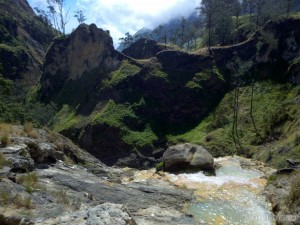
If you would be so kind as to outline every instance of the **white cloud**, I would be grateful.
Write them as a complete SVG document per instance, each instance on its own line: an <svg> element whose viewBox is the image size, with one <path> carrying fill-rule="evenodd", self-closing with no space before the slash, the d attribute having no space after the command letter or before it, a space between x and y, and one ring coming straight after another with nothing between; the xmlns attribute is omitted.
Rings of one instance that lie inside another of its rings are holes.
<svg viewBox="0 0 300 225"><path fill-rule="evenodd" d="M113 37L115 46L118 44L118 39L123 36L126 32L135 33L141 28L146 27L151 29L159 25L167 22L171 19L177 17L190 15L201 0L67 0L67 5L71 7L71 12L73 12L79 8L84 10L87 18L86 23L94 23L99 27L110 31L111 36ZM46 0L28 0L32 7L45 5ZM72 18L67 26L69 32L77 25L76 21L71 14Z"/></svg>
<svg viewBox="0 0 300 225"><path fill-rule="evenodd" d="M115 46L117 43L119 38L123 36L128 31L133 34L143 27L146 27L151 29L163 23L167 22L171 19L177 17L190 15L194 11L195 7L199 4L199 0L77 0L77 6L81 7L86 10L88 22L94 22L99 27L110 30L110 33L114 40Z"/></svg>

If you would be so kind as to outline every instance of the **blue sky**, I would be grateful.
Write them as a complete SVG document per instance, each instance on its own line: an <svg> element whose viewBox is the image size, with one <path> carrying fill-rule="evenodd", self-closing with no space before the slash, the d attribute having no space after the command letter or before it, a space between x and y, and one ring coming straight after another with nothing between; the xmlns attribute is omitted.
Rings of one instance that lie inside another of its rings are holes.
<svg viewBox="0 0 300 225"><path fill-rule="evenodd" d="M67 26L67 32L71 32L74 27L75 29L78 25L77 19L73 17L75 11L78 9L84 10L87 18L86 24L94 23L99 27L105 30L110 30L110 33L114 40L114 45L117 46L119 41L118 40L121 36L122 38L127 31L133 34L141 28L146 27L151 29L175 17L186 16L190 15L199 4L200 0L67 0L65 10L70 9L70 20ZM37 7L42 8L46 6L46 0L27 0L32 7L32 8Z"/></svg>

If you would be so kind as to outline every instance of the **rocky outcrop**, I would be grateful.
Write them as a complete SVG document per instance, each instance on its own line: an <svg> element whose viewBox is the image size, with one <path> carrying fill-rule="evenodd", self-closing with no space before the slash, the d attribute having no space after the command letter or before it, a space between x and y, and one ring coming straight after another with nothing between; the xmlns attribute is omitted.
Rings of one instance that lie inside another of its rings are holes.
<svg viewBox="0 0 300 225"><path fill-rule="evenodd" d="M110 224L121 225L136 225L135 220L131 218L129 211L122 205L118 204L106 203L102 204L94 207L95 208L90 208L71 213L67 213L57 218L44 221L41 223L37 223L35 224L46 225L65 224L88 225L106 225Z"/></svg>
<svg viewBox="0 0 300 225"><path fill-rule="evenodd" d="M166 46L153 40L144 38L141 38L139 39L128 47L123 50L122 49L122 53L132 58L137 59L146 59L157 56L156 55L156 54L164 50L172 50L172 48L168 46Z"/></svg>
<svg viewBox="0 0 300 225"><path fill-rule="evenodd" d="M281 174L277 176L275 173L269 177L269 181L267 186L265 190L265 194L268 198L272 205L272 209L276 219L277 224L282 225L295 225L300 224L300 213L299 200L300 196L299 187L299 180L300 176L299 172L295 171L291 174Z"/></svg>
<svg viewBox="0 0 300 225"><path fill-rule="evenodd" d="M238 78L240 83L245 85L251 81L248 71L254 80L272 79L278 81L285 81L290 79L286 71L292 71L293 77L297 77L297 66L288 67L295 59L298 49L298 39L293 33L293 29L300 21L296 19L292 19L293 26L287 28L285 40L279 33L278 29L288 22L283 21L271 22L262 30L258 31L245 42L233 46L217 47L212 47L210 56L171 50L161 51L151 58L146 60L135 60L113 50L111 39L107 33L98 29L93 25L89 26L85 25L81 26L68 37L55 41L46 57L45 69L42 80L41 97L44 101L56 103L60 109L63 104L68 104L74 111L66 113L63 109L58 115L63 119L59 122L67 126L60 126L58 130L108 165L128 166L142 168L152 166L158 161L162 155L154 156L155 150L166 147L166 135L179 130L184 134L184 127L194 127L215 108L228 90L232 89L236 83L233 76L235 67L241 73ZM293 46L285 44L288 38L296 47L289 53L283 49Z"/></svg>
<svg viewBox="0 0 300 225"><path fill-rule="evenodd" d="M181 144L169 147L163 154L164 170L167 171L176 172L184 170L203 170L214 171L214 161L213 157L204 147L195 145L188 143L184 143L186 144Z"/></svg>
<svg viewBox="0 0 300 225"><path fill-rule="evenodd" d="M48 25L44 24L35 14L26 0L9 0L0 2L0 7L6 10L1 10L0 15L1 18L0 23L1 28L0 31L0 61L1 65L0 73L6 78L14 81L15 86L19 89L21 88L26 90L39 82L42 71L42 61L47 48L55 34L53 29ZM20 92L20 90L16 90L16 94Z"/></svg>
<svg viewBox="0 0 300 225"><path fill-rule="evenodd" d="M157 157L151 154L161 146L163 136L157 137L152 137L160 144L150 143L143 144L143 141L125 140L124 136L129 133L135 133L152 130L157 124L169 126L178 126L197 121L205 115L218 101L226 91L226 83L216 69L209 71L214 62L210 57L185 53L178 51L162 51L154 58L139 62L125 56L113 49L112 40L108 34L94 25L82 25L69 36L55 41L47 53L42 80L42 85L40 93L41 99L46 102L52 101L60 106L67 104L72 108L76 108L74 115L84 120L74 120L74 124L68 125L59 131L70 138L102 161L108 165L128 166L142 168L148 168L155 165L161 156ZM107 115L100 113L111 107L116 107ZM132 110L132 114L127 116L122 114ZM94 116L99 114L100 118L95 121ZM59 121L64 124L67 121ZM138 148L138 152L132 151ZM136 104L135 108L130 106ZM107 118L111 118L106 123ZM153 121L153 117L158 119Z"/></svg>
<svg viewBox="0 0 300 225"><path fill-rule="evenodd" d="M73 32L69 36L60 38L55 40L48 51L45 59L43 75L41 81L42 86L40 96L43 101L53 101L60 104L68 104L75 106L85 101L85 108L89 100L97 90L97 85L104 79L108 78L111 71L115 70L120 64L120 60L124 59L121 54L114 50L112 38L110 36L108 32L97 28L95 24L89 25L82 24Z"/></svg>
<svg viewBox="0 0 300 225"><path fill-rule="evenodd" d="M276 81L285 82L287 81L298 84L299 78L299 63L300 41L300 31L295 28L300 26L300 20L295 18L290 18L273 21L270 21L261 29L256 32L247 40L241 43L232 46L216 47L211 48L212 53L217 65L227 77L230 73L233 73L232 66L230 63L234 62L236 67L240 67L241 70L245 69L252 74L253 78L257 80L267 79L271 79ZM244 83L250 82L249 81L248 75L244 75L243 80ZM229 76L228 79L233 79ZM246 67L242 68L244 64Z"/></svg>
<svg viewBox="0 0 300 225"><path fill-rule="evenodd" d="M23 127L13 127L15 136L11 138L11 145L0 149L1 160L0 177L0 224L19 224L22 220L26 224L124 224L132 225L137 224L155 224L159 225L170 224L197 224L193 218L183 213L182 208L185 203L193 200L192 191L184 191L164 183L149 182L145 183L134 182L128 183L122 182L125 178L130 179L134 171L106 167L98 160L73 144L67 139L60 135L40 130L35 130L38 134L35 138L23 137L18 131ZM31 162L30 170L13 170L15 162L20 156ZM54 157L49 161L49 156ZM49 152L50 145L52 150Z"/></svg>

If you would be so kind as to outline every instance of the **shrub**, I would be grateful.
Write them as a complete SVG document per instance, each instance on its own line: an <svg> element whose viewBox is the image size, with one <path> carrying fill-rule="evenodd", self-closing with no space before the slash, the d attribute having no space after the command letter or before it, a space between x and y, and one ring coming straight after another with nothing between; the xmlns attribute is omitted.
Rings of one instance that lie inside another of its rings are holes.
<svg viewBox="0 0 300 225"><path fill-rule="evenodd" d="M156 167L156 172L162 171L164 168L164 162L160 162L156 164L155 169Z"/></svg>
<svg viewBox="0 0 300 225"><path fill-rule="evenodd" d="M28 193L29 193L33 192L34 188L36 188L38 180L38 177L36 173L27 173L29 174L18 176L17 179L17 183L23 185Z"/></svg>
<svg viewBox="0 0 300 225"><path fill-rule="evenodd" d="M27 122L26 124L25 122L24 128L24 132L28 134L32 132L33 130L33 126L32 122Z"/></svg>
<svg viewBox="0 0 300 225"><path fill-rule="evenodd" d="M291 179L291 188L288 196L287 197L288 204L291 206L299 206L300 204L300 174L296 174L298 175L294 175Z"/></svg>
<svg viewBox="0 0 300 225"><path fill-rule="evenodd" d="M10 192L8 192L0 191L0 198L1 206L6 206L11 205L17 208L21 208L30 209L34 208L34 206L30 197L24 196L23 196L20 194L13 194ZM0 221L1 222L1 218ZM1 224L3 223L0 223Z"/></svg>
<svg viewBox="0 0 300 225"><path fill-rule="evenodd" d="M295 134L294 142L294 146L296 146L300 144L300 136L298 133L296 136Z"/></svg>
<svg viewBox="0 0 300 225"><path fill-rule="evenodd" d="M1 169L5 166L9 164L9 161L6 160L2 153L0 153L0 169Z"/></svg>
<svg viewBox="0 0 300 225"><path fill-rule="evenodd" d="M274 183L277 179L277 175L274 174L274 175L269 176L267 182L268 180L268 184L270 184Z"/></svg>
<svg viewBox="0 0 300 225"><path fill-rule="evenodd" d="M32 209L34 208L34 204L33 206L32 201L30 197L20 196L22 195L16 195L13 200L12 204L18 208Z"/></svg>
<svg viewBox="0 0 300 225"><path fill-rule="evenodd" d="M58 190L60 191L55 191L51 193L52 196L56 198L57 203L59 203L65 205L69 205L70 203L70 199L68 195L66 190Z"/></svg>
<svg viewBox="0 0 300 225"><path fill-rule="evenodd" d="M1 147L5 147L9 145L10 144L10 140L8 135L6 134L7 135L3 135L1 138Z"/></svg>

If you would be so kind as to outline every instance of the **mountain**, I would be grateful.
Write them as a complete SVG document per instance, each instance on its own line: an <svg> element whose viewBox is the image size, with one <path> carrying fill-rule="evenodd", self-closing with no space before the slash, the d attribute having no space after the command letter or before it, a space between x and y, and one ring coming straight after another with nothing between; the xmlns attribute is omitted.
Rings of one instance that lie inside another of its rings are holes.
<svg viewBox="0 0 300 225"><path fill-rule="evenodd" d="M48 47L54 36L54 32L52 28L45 25L40 18L36 16L26 0L1 0L0 3L1 9L6 9L0 11L0 62L2 66L2 70L0 72L4 78L10 79L14 81L15 85L20 84L23 88L27 88L38 83L41 73L43 58Z"/></svg>
<svg viewBox="0 0 300 225"><path fill-rule="evenodd" d="M80 224L118 221L125 224L197 224L196 219L184 210L186 205L194 203L199 196L193 185L192 189L187 188L187 182L176 183L189 175L171 175L157 171L166 168L165 163L169 156L175 164L179 161L182 167L192 168L208 154L211 169L214 157L224 156L240 170L244 169L248 180L250 170L255 169L256 176L249 185L242 185L252 196L252 184L267 187L263 193L268 197L279 224L283 215L292 215L296 224L299 220L300 110L300 18L295 14L269 21L263 26L245 37L240 43L226 46L212 46L209 51L205 48L191 53L171 48L148 39L141 39L121 53L114 49L112 39L108 32L91 25L82 24L69 35L52 38L60 34L36 17L25 0L0 0L1 7L0 14L0 56L1 60L0 95L0 224L33 224L50 224L69 223ZM219 204L223 187L232 188L234 184L230 180L224 186L209 185L206 193L209 203ZM213 190L217 195L216 203L210 196ZM215 160L214 170L220 166L219 160ZM171 184L167 177L173 180L177 176L178 180ZM156 170L137 171L155 167ZM268 168L264 162L278 170ZM36 129L45 125L51 128ZM201 179L206 175L197 172ZM214 178L212 170L209 179ZM238 201L240 207L240 195Z"/></svg>
<svg viewBox="0 0 300 225"><path fill-rule="evenodd" d="M23 123L27 120L34 121L38 124L44 124L48 120L49 110L51 111L50 107L45 107L38 103L29 102L28 97L28 92L37 86L41 77L43 62L46 51L50 44L56 33L53 28L43 22L33 11L26 0L0 0L0 86L0 90L7 90L4 92L0 91L0 121L19 123ZM40 118L36 120L37 114ZM33 96L34 90L31 94Z"/></svg>
<svg viewBox="0 0 300 225"><path fill-rule="evenodd" d="M180 29L181 18L180 17L178 18L174 18L169 21L158 26L153 29L143 28L138 31L134 34L132 36L133 38L132 43L140 39L141 38L145 38L154 40L158 42L165 42L162 40L165 35L168 38L167 43L170 43L170 39L175 35L175 33L179 31ZM188 27L188 26L197 27L200 20L200 18L197 14L196 11L189 16L185 19L185 26ZM124 42L121 42L117 49L117 50L121 52L127 47Z"/></svg>
<svg viewBox="0 0 300 225"><path fill-rule="evenodd" d="M231 116L224 107L234 104L230 97L237 82L241 84L240 90L244 98L241 105L248 101L246 94L252 79L258 82L257 87L271 79L275 89L290 82L291 88L299 83L298 52L299 48L298 31L294 29L300 25L300 19L284 19L278 21L270 22L244 42L232 46L211 48L212 55L194 54L173 50L161 51L150 59L135 60L119 53L113 49L111 39L108 34L92 25L80 27L68 37L55 41L47 53L40 93L42 101L56 103L60 111L53 120L53 125L56 130L67 136L108 165L122 165L143 168L156 164L162 153L157 150L171 143L192 142L204 144L215 157L234 153L229 131ZM248 140L244 143L251 149L256 149L255 143L263 143L273 136L272 127L279 123L280 127L292 121L297 124L298 107L293 114L281 119L279 109L272 120L258 125L260 133L256 136L250 125L252 120L246 113L244 120L248 121L250 128L246 127ZM289 135L294 135L297 131L294 126ZM256 154L245 150L244 154ZM289 153L292 157L297 148ZM279 107L280 102L276 102L274 107ZM78 52L90 54L82 54L78 59ZM207 125L202 125L203 121L209 121ZM239 74L238 78L233 76Z"/></svg>

